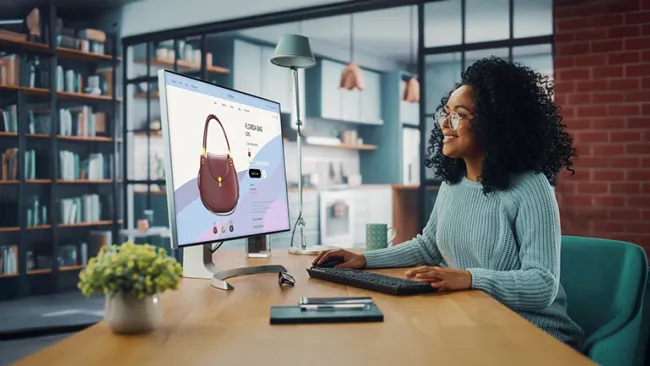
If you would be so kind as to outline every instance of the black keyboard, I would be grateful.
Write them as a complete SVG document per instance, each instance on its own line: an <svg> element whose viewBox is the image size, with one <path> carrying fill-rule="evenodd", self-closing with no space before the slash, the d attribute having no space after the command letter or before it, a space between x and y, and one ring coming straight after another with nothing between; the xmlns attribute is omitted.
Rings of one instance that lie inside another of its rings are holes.
<svg viewBox="0 0 650 366"><path fill-rule="evenodd" d="M395 295L405 295L437 292L437 290L427 283L423 283L416 281L367 272L355 269L312 267L306 270L311 277L339 284Z"/></svg>

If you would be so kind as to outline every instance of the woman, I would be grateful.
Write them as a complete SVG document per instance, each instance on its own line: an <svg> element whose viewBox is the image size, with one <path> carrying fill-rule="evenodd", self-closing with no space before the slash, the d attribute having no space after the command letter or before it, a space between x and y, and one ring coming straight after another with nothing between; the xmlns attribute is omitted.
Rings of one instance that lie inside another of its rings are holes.
<svg viewBox="0 0 650 366"><path fill-rule="evenodd" d="M578 349L583 337L583 330L566 315L566 294L560 284L560 221L557 203L551 185L555 185L557 173L564 167L570 171L575 150L552 98L552 88L548 79L526 67L493 57L477 61L461 74L462 81L443 101L436 115L425 165L436 169L436 174L443 180L430 218L422 234L403 244L362 254L356 254L340 249L323 252L313 261L316 265L331 256L342 256L345 262L338 266L343 268L418 267L406 272L406 276L442 290L478 289L482 290L554 337Z"/></svg>

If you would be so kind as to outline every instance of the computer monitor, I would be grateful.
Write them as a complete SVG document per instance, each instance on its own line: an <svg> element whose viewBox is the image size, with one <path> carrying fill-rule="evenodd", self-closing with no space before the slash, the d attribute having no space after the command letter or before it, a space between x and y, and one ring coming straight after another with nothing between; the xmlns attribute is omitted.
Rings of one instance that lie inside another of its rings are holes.
<svg viewBox="0 0 650 366"><path fill-rule="evenodd" d="M212 244L234 239L256 237L290 230L290 221L280 107L279 103L166 70L160 70L158 74L163 139L165 144L166 182L171 233L173 247L180 248L197 245L205 245L205 264L211 272L218 273L211 260Z"/></svg>

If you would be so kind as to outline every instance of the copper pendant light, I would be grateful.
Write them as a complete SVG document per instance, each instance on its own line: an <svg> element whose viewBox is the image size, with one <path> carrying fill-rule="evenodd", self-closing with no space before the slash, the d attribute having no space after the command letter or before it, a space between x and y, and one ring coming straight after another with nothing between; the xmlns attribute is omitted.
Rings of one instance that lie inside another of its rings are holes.
<svg viewBox="0 0 650 366"><path fill-rule="evenodd" d="M413 74L406 84L402 98L402 101L410 103L420 103L420 84L416 76ZM413 33L413 13L414 7L412 7L410 17L410 45L411 67L414 63L413 50L413 41L414 37Z"/></svg>
<svg viewBox="0 0 650 366"><path fill-rule="evenodd" d="M354 44L353 35L354 31L353 14L350 14L350 63L346 66L341 75L340 88L346 90L363 90L365 86L362 69L353 60L353 56Z"/></svg>

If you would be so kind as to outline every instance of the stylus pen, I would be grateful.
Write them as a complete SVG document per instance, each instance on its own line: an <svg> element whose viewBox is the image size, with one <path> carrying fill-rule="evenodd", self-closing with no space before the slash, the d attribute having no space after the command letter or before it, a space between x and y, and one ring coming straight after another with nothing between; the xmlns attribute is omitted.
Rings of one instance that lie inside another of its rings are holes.
<svg viewBox="0 0 650 366"><path fill-rule="evenodd" d="M369 308L369 304L333 304L329 305L317 304L311 305L301 305L301 310L315 310L319 311L324 310L364 310Z"/></svg>

